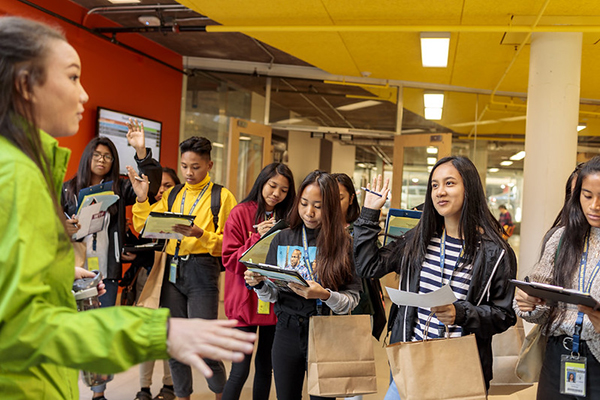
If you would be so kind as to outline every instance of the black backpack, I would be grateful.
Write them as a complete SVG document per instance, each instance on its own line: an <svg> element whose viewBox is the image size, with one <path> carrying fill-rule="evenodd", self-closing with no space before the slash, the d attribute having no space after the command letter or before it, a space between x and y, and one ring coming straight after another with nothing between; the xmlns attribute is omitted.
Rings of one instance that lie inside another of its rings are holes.
<svg viewBox="0 0 600 400"><path fill-rule="evenodd" d="M211 192L211 210L213 217L213 221L215 232L217 231L219 219L219 215L221 204L220 199L222 187L224 186L214 183L213 182ZM184 186L184 184L179 184L174 186L168 196L168 210L171 211L176 198L178 194ZM223 266L221 257L216 257L222 271L225 270Z"/></svg>

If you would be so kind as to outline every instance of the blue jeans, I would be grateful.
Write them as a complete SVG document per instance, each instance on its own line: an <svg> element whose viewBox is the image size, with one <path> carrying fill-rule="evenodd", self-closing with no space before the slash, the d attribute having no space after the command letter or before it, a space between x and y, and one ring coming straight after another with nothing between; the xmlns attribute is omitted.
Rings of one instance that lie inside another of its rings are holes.
<svg viewBox="0 0 600 400"><path fill-rule="evenodd" d="M106 293L98 298L101 304L101 308L103 308L115 306L118 290L118 284L117 280L111 279L104 279L103 282L105 285ZM95 393L103 393L106 389L107 384L106 383L96 386L91 387L91 390ZM113 375L110 375L109 381L113 379Z"/></svg>
<svg viewBox="0 0 600 400"><path fill-rule="evenodd" d="M384 400L399 400L400 396L396 385L390 372L390 385L385 395Z"/></svg>
<svg viewBox="0 0 600 400"><path fill-rule="evenodd" d="M216 258L203 254L201 255L191 255L187 261L179 259L178 274L175 285L169 281L169 273L172 256L167 257L160 302L161 306L169 309L173 318L193 318L218 319L218 308L219 294L218 281L220 273L220 267ZM193 391L192 371L190 366L181 363L174 359L169 360L175 394L178 398L190 396ZM203 359L213 372L213 376L207 379L209 389L215 393L222 393L226 382L226 371L222 362L208 359Z"/></svg>

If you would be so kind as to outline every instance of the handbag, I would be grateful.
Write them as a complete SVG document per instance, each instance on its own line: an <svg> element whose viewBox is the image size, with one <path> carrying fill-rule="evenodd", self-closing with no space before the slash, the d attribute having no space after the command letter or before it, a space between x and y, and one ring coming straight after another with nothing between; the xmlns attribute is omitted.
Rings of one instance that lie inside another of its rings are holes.
<svg viewBox="0 0 600 400"><path fill-rule="evenodd" d="M139 267L130 283L124 287L121 292L120 303L123 306L132 306L135 304L136 296L136 284L138 276L140 272L143 267Z"/></svg>
<svg viewBox="0 0 600 400"><path fill-rule="evenodd" d="M136 305L142 307L155 309L159 308L166 262L167 254L164 252L155 252L155 257L152 269L141 293Z"/></svg>
<svg viewBox="0 0 600 400"><path fill-rule="evenodd" d="M331 316L314 316L310 318L308 345L308 395L331 397L346 397L377 392L377 381L373 345L371 337L371 324L369 315L335 315Z"/></svg>
<svg viewBox="0 0 600 400"><path fill-rule="evenodd" d="M407 342L399 342L386 347L392 374L402 400L483 400L487 399L484 379L475 336L472 334L456 338L427 339L427 333L432 314L431 313L426 324L423 341Z"/></svg>
<svg viewBox="0 0 600 400"><path fill-rule="evenodd" d="M515 371L518 378L527 383L531 383L539 381L539 377L544 359L547 341L547 336L542 334L542 327L537 323L526 336L520 351Z"/></svg>

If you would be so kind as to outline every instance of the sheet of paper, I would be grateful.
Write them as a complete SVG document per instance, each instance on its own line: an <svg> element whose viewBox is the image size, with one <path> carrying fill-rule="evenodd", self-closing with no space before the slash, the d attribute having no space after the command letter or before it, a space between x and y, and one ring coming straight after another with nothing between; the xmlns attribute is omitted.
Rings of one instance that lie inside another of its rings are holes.
<svg viewBox="0 0 600 400"><path fill-rule="evenodd" d="M182 240L184 236L174 231L173 226L178 224L183 225L190 226L190 220L174 216L169 218L161 217L155 217L151 216L146 220L146 225L143 232L142 237L154 239L173 239Z"/></svg>
<svg viewBox="0 0 600 400"><path fill-rule="evenodd" d="M80 229L74 234L74 238L78 240L88 235L89 234L97 232L101 230L103 226L105 212L101 211L101 203L95 203L82 208L80 211L78 216L80 225Z"/></svg>
<svg viewBox="0 0 600 400"><path fill-rule="evenodd" d="M451 304L457 300L450 286L445 284L443 287L435 291L425 294L420 294L408 292L386 287L388 294L393 302L398 305L403 305L416 307L429 308Z"/></svg>

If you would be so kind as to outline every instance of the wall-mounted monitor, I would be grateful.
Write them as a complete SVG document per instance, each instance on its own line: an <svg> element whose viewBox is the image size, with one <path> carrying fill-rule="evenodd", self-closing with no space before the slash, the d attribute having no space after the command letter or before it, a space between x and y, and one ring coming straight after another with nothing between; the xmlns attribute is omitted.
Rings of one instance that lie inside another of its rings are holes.
<svg viewBox="0 0 600 400"><path fill-rule="evenodd" d="M154 158L160 161L160 148L162 132L162 123L158 121L153 120L134 115L108 109L102 107L98 107L97 118L97 132L99 136L106 137L110 139L116 146L118 154L120 166L120 174L127 175L126 165L135 165L134 159L135 151L128 143L126 135L128 131L127 124L130 118L143 122L145 133L145 137L146 147L151 148Z"/></svg>

